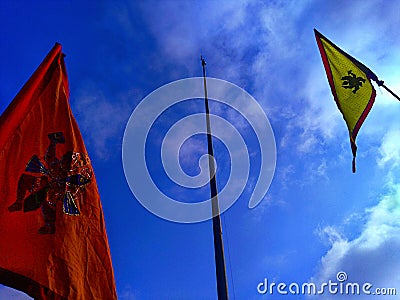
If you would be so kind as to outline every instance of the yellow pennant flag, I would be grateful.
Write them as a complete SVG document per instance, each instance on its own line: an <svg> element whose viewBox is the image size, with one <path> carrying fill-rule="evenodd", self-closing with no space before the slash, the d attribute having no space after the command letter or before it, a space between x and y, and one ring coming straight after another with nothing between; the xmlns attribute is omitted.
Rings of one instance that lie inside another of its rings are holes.
<svg viewBox="0 0 400 300"><path fill-rule="evenodd" d="M315 35L331 90L337 105L343 116L348 128L353 156L353 172L355 172L355 160L357 148L355 141L360 128L367 116L374 102L376 94L375 90L371 83L371 79L375 81L380 85L383 84L372 71L360 62L346 53L330 41L318 31L314 29Z"/></svg>

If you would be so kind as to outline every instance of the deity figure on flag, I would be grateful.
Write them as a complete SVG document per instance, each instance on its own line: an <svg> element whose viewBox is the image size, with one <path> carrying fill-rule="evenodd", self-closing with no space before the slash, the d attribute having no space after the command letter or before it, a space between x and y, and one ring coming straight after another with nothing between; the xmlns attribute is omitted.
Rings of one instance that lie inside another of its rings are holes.
<svg viewBox="0 0 400 300"><path fill-rule="evenodd" d="M89 159L80 153L75 153L71 151L67 151L59 160L56 155L56 148L57 144L65 144L65 139L62 131L48 134L50 144L44 157L44 162L36 155L32 156L25 169L26 173L21 175L18 182L17 197L15 202L7 208L10 212L21 211L28 212L36 210L41 206L43 214L45 225L39 229L39 234L53 234L55 230L56 212L57 202L63 202L63 212L67 215L78 216L80 213L77 205L75 199L80 190L90 183L92 175L92 171Z"/></svg>

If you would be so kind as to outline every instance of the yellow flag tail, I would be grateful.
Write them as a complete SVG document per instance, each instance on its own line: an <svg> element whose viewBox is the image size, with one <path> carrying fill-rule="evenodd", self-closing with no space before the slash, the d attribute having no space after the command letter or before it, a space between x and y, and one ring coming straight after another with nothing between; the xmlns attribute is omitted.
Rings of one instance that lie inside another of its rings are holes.
<svg viewBox="0 0 400 300"><path fill-rule="evenodd" d="M379 81L378 77L367 67L363 64L342 50L320 33L314 29L316 39L331 90L335 101L347 125L349 133L351 147L353 156L352 169L355 173L355 161L357 149L356 142L356 138L359 131L368 114L371 109L375 99L376 91L371 83L371 79L375 81L380 85L383 85L383 81Z"/></svg>

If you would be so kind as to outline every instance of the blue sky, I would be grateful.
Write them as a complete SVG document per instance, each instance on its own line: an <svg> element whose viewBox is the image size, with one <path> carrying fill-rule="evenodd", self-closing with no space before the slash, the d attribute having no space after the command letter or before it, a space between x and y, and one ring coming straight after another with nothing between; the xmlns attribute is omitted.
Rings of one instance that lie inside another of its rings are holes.
<svg viewBox="0 0 400 300"><path fill-rule="evenodd" d="M208 76L229 81L244 89L258 101L268 117L275 135L277 158L274 179L263 201L252 210L247 207L260 168L259 147L249 125L239 116L217 103L211 103L211 109L235 125L243 136L250 153L250 177L240 198L222 217L229 289L231 299L309 299L304 295L259 295L257 285L266 278L271 282L300 283L312 281L318 283L335 280L338 271L345 271L350 282L370 282L375 287L395 287L400 294L400 180L400 103L378 86L376 102L358 136L357 174L351 172L351 153L346 126L333 100L313 33L315 27L339 46L371 68L394 91L400 92L399 19L400 3L396 1L122 1L115 2L97 1L8 1L0 0L0 112L4 110L55 43L63 44L70 83L71 105L93 163L103 204L119 299L216 299L212 230L211 221L189 224L169 222L151 214L133 196L125 179L122 162L122 144L125 127L131 114L144 97L163 85L176 80L201 75L200 53L206 57ZM163 191L184 201L201 201L208 198L208 188L182 189L167 178L160 160L161 141L169 126L184 116L204 111L201 102L193 100L186 105L173 107L157 120L149 136L146 151L152 176ZM201 133L183 144L179 157L183 170L193 176L199 172L199 159L206 151L206 138ZM229 178L228 150L217 139L215 146L218 182L221 189ZM30 298L0 285L0 299L28 299ZM350 298L325 294L323 299ZM378 299L393 299L390 295Z"/></svg>

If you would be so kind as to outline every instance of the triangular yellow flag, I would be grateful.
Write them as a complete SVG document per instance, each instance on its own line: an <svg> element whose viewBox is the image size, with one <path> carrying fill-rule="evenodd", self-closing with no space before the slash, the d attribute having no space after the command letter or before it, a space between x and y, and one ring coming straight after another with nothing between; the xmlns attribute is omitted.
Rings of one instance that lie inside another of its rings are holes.
<svg viewBox="0 0 400 300"><path fill-rule="evenodd" d="M330 41L318 31L314 29L315 35L327 76L331 90L337 105L343 116L348 128L353 156L353 161L352 168L355 173L355 160L357 148L355 141L359 130L371 109L375 99L376 93L374 88L371 83L371 79L375 81L380 85L383 84L372 71L360 62L346 53Z"/></svg>

